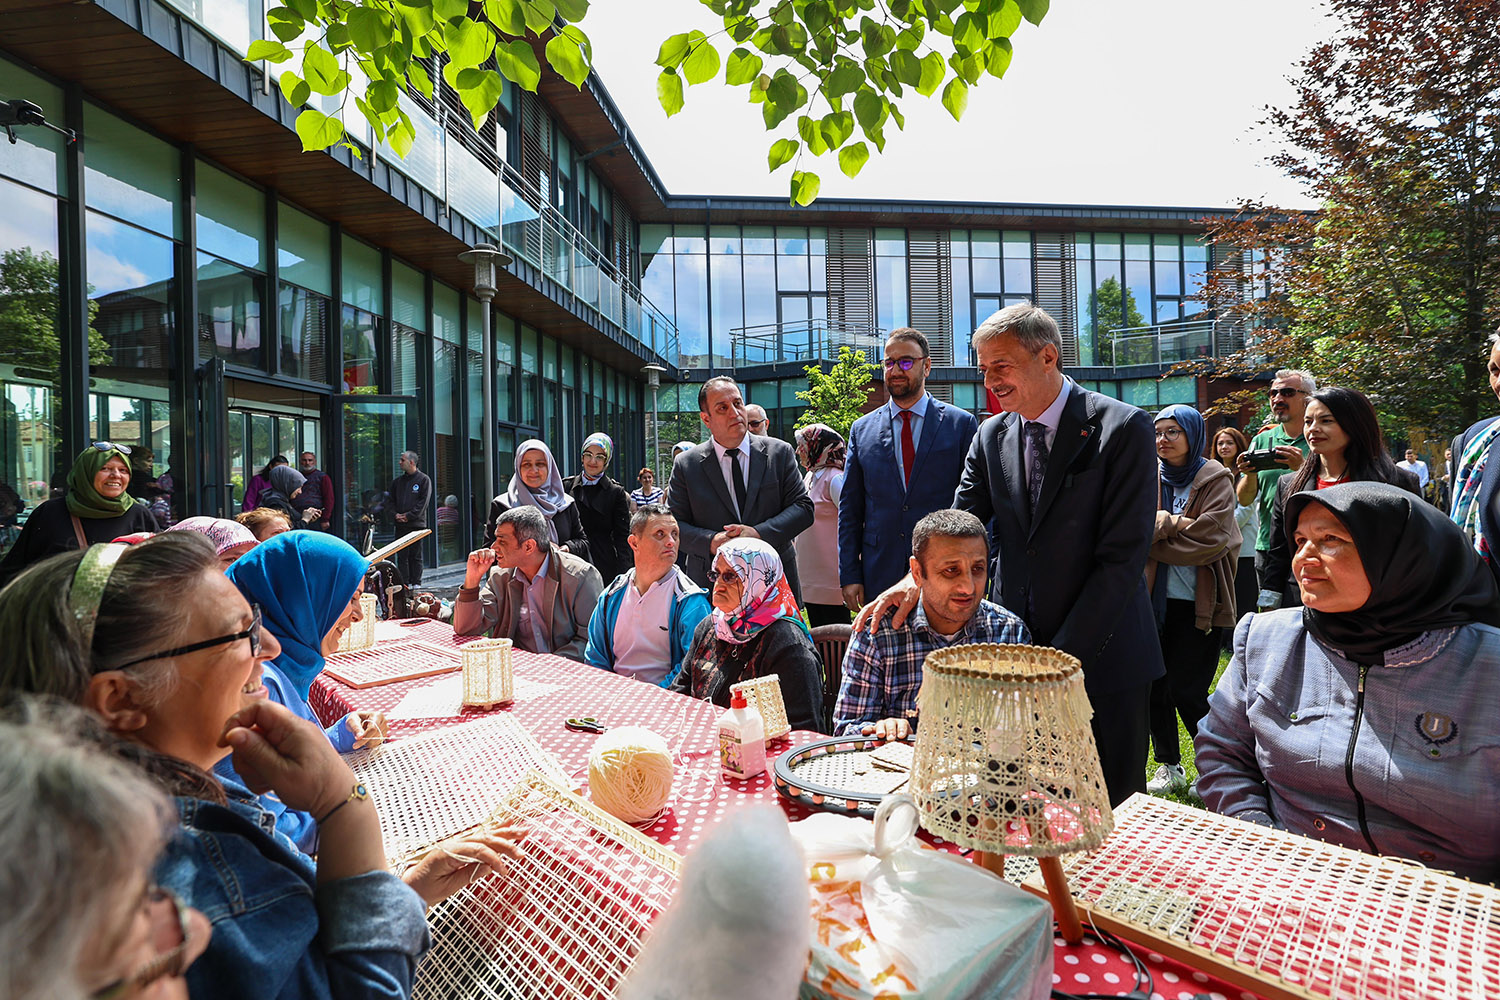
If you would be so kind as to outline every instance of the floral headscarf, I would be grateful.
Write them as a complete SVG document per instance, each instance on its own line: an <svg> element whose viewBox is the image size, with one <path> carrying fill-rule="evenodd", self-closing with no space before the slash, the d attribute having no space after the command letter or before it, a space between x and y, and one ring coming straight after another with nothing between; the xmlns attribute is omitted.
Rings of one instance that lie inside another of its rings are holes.
<svg viewBox="0 0 1500 1000"><path fill-rule="evenodd" d="M556 462L548 446L540 440L530 439L521 443L514 455L514 473L505 496L509 509L524 506L535 506L547 517L553 541L557 540L556 529L552 522L553 517L574 502L574 498L564 491L563 482ZM548 464L548 479L534 492L521 480L520 469L524 456L531 450L540 450L546 457Z"/></svg>
<svg viewBox="0 0 1500 1000"><path fill-rule="evenodd" d="M612 440L608 435L602 432L595 432L585 439L580 450L580 454L592 446L602 449L605 454L605 464L606 470L612 460L614 448ZM602 470L598 477L591 477L580 468L579 478L582 485L595 485L604 478L605 474Z"/></svg>
<svg viewBox="0 0 1500 1000"><path fill-rule="evenodd" d="M809 472L816 472L823 469L843 469L847 450L845 440L827 424L814 423L797 430L795 434L796 451L798 459Z"/></svg>
<svg viewBox="0 0 1500 1000"><path fill-rule="evenodd" d="M762 540L751 538L735 538L726 542L719 548L714 561L716 568L721 556L744 585L738 609L728 615L716 607L713 611L714 628L717 638L735 644L744 644L777 619L786 618L796 621L804 632L808 631L785 575L780 557L774 548Z"/></svg>
<svg viewBox="0 0 1500 1000"><path fill-rule="evenodd" d="M245 526L235 521L207 516L193 516L174 525L168 530L175 531L187 530L196 532L205 536L215 545L216 553L221 556L230 549L243 544L255 545L259 543L254 534Z"/></svg>

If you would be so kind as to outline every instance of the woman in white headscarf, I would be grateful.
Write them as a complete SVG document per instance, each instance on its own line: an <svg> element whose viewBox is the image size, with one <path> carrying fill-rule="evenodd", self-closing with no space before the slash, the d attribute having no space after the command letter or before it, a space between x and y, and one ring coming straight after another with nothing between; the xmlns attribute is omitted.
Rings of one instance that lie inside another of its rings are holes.
<svg viewBox="0 0 1500 1000"><path fill-rule="evenodd" d="M561 474L548 446L540 440L531 439L521 443L515 454L515 471L506 492L491 499L486 526L486 540L493 540L498 519L505 512L515 507L530 506L538 508L547 518L554 541L565 550L585 560L590 561L590 549L574 498L565 492Z"/></svg>

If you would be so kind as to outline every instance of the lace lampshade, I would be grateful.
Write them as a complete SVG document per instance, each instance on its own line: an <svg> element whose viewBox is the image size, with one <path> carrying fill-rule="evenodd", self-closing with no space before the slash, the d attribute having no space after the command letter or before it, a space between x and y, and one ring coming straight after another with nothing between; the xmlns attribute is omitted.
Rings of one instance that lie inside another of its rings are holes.
<svg viewBox="0 0 1500 1000"><path fill-rule="evenodd" d="M352 623L350 627L340 638L337 652L351 652L372 649L375 643L378 601L374 594L362 594L360 598L361 620Z"/></svg>
<svg viewBox="0 0 1500 1000"><path fill-rule="evenodd" d="M1085 693L1078 659L1045 647L986 644L948 647L926 657L918 700L919 724L909 788L918 806L923 827L939 837L984 853L979 861L992 869L1002 866L1005 853L1038 857L1066 939L1081 939L1081 928L1057 856L1096 848L1112 831L1114 822L1090 724L1093 710Z"/></svg>
<svg viewBox="0 0 1500 1000"><path fill-rule="evenodd" d="M470 707L491 707L512 702L514 698L514 685L511 658L512 640L508 638L473 640L460 647L463 679L463 705Z"/></svg>

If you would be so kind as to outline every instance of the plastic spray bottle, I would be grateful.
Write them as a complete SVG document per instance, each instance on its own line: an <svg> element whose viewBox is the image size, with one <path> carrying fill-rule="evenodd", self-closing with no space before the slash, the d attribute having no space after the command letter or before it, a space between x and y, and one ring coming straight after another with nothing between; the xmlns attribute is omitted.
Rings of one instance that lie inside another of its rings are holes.
<svg viewBox="0 0 1500 1000"><path fill-rule="evenodd" d="M765 770L766 761L763 719L756 708L748 705L742 692L733 690L730 709L723 713L718 722L720 766L726 777L738 779L752 778Z"/></svg>

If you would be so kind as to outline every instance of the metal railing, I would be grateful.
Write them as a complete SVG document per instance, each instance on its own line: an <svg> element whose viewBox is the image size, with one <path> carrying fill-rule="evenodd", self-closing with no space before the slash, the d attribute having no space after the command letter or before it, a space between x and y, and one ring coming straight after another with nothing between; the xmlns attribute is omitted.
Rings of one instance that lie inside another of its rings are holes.
<svg viewBox="0 0 1500 1000"><path fill-rule="evenodd" d="M1159 367L1196 359L1220 356L1237 348L1239 344L1230 344L1232 330L1213 319L1117 329L1105 332L1096 349L1096 366L1116 369L1146 366Z"/></svg>
<svg viewBox="0 0 1500 1000"><path fill-rule="evenodd" d="M886 333L883 329L860 324L849 324L817 319L731 328L732 353L731 360L735 367L783 362L837 361L841 347L846 346L863 355L867 361L878 364L881 358Z"/></svg>

